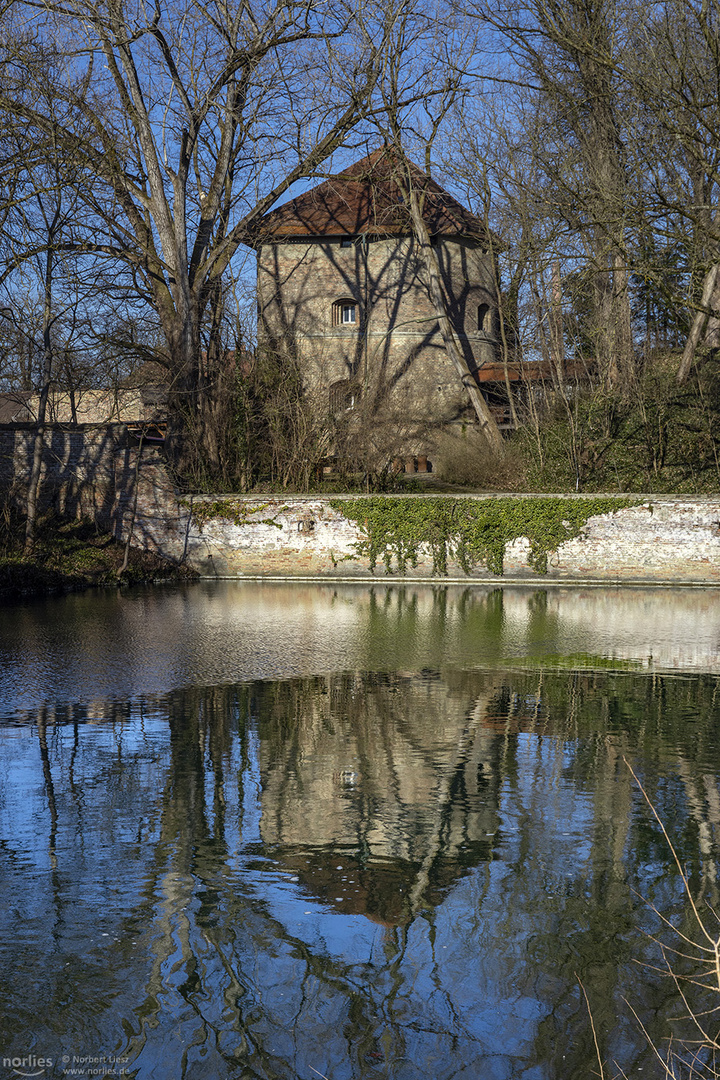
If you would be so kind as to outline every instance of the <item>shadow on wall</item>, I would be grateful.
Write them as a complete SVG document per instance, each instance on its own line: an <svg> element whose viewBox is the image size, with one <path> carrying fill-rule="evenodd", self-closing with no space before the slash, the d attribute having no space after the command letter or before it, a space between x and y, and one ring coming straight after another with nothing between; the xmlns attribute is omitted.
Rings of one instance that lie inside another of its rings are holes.
<svg viewBox="0 0 720 1080"><path fill-rule="evenodd" d="M155 445L142 444L128 433L127 439L117 447L114 457L115 472L114 497L110 519L111 532L118 540L125 541L131 536L131 544L158 555L173 561L172 546L176 543L181 522L185 528L189 525L189 515L178 508L178 493L167 467L162 451ZM182 563L184 556L175 559Z"/></svg>
<svg viewBox="0 0 720 1080"><path fill-rule="evenodd" d="M39 503L41 511L53 510L64 518L89 518L118 538L125 537L134 515L169 521L177 516L175 490L158 447L146 444L141 446L138 437L129 431L126 424L114 424L77 426L49 425L45 434ZM30 424L0 424L0 498L9 500L22 509L26 505L34 451L35 427ZM158 550L157 539L148 537L149 550Z"/></svg>

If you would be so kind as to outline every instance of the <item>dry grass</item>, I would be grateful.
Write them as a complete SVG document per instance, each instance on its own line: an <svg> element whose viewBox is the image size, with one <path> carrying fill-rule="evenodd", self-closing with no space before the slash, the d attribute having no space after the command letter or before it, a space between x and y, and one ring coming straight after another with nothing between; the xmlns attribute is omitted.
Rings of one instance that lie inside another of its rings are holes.
<svg viewBox="0 0 720 1080"><path fill-rule="evenodd" d="M444 482L481 491L525 491L526 477L526 467L524 458L518 449L511 443L506 444L501 454L492 450L479 431L469 429L460 434L446 433L439 438L436 457L438 477Z"/></svg>

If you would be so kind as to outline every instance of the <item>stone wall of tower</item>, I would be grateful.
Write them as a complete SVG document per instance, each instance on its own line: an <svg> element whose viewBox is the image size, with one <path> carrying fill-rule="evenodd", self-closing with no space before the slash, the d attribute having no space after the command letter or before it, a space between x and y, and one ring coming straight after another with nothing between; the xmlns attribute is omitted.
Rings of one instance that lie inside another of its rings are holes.
<svg viewBox="0 0 720 1080"><path fill-rule="evenodd" d="M345 247L339 238L295 239L263 245L257 254L260 341L296 350L310 392L320 412L336 409L341 398L332 389L347 380L353 390L359 390L366 409L375 417L402 422L408 428L444 425L473 418L457 374L445 355L416 242L410 237L358 238ZM471 369L496 360L495 299L492 258L477 242L457 237L441 237L437 247L449 313ZM355 323L342 323L342 304L356 307Z"/></svg>

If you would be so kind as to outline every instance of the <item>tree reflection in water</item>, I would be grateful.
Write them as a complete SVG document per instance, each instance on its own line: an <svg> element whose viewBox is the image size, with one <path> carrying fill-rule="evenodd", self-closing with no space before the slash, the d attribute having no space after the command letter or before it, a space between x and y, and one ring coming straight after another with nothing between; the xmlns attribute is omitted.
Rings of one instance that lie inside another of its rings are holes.
<svg viewBox="0 0 720 1080"><path fill-rule="evenodd" d="M689 919L678 875L655 822L646 813L622 757L631 759L660 814L669 822L695 892L716 905L720 796L717 777L718 719L715 676L674 677L607 671L447 670L350 672L177 691L160 698L40 711L8 731L2 774L3 927L2 1044L4 1054L122 1055L132 1076L144 1077L332 1078L586 1078L595 1053L578 975L587 989L608 1074L660 1074L623 997L628 997L657 1040L668 1035L678 996L671 981L638 969L635 961L656 959L644 930L657 931L658 921L640 896L681 921ZM494 599L482 618L502 620L502 606ZM412 634L412 609L401 614Z"/></svg>

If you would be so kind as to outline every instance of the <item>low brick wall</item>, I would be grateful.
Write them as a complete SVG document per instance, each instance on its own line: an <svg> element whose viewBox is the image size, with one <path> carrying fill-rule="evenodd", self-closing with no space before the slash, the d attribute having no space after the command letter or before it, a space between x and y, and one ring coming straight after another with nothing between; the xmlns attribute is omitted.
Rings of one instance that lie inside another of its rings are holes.
<svg viewBox="0 0 720 1080"><path fill-rule="evenodd" d="M357 556L356 546L363 536L360 528L322 497L232 496L237 523L218 516L198 525L197 509L219 496L179 497L157 448L147 444L141 448L123 424L73 427L54 425L47 430L43 462L42 503L69 515L91 515L123 541L130 535L132 544L189 564L205 577L306 577L386 579L383 566L370 573L368 561ZM549 556L548 575L537 575L528 567L528 541L516 540L506 550L505 579L534 581L653 582L720 584L720 497L651 496L638 505L590 519L581 533ZM0 488L22 503L28 490L34 435L32 425L8 425L0 428ZM451 564L449 579L497 581L495 576L480 568L468 576ZM410 578L432 578L432 560L428 555L406 574Z"/></svg>
<svg viewBox="0 0 720 1080"><path fill-rule="evenodd" d="M371 574L367 559L357 557L356 546L362 535L361 529L321 497L249 497L233 499L239 524L217 516L199 525L193 511L214 498L198 495L162 508L159 500L139 499L135 525L136 541L178 560L185 560L204 576L228 577L317 576L333 578L387 578L383 566ZM720 584L720 498L653 497L640 505L590 519L580 535L549 556L548 575L537 575L528 567L528 543L523 538L508 545L505 560L505 579L615 582L620 581ZM450 579L499 580L482 568L466 576L458 566L449 566ZM434 574L430 554L407 572L407 578L428 578Z"/></svg>

